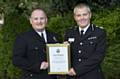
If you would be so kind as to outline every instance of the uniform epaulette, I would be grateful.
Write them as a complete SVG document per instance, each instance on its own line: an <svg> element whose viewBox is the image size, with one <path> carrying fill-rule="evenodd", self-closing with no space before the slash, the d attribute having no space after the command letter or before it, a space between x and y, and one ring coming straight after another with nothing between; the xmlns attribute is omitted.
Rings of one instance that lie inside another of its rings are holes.
<svg viewBox="0 0 120 79"><path fill-rule="evenodd" d="M98 27L101 29L104 29L104 27L100 26L95 26Z"/></svg>
<svg viewBox="0 0 120 79"><path fill-rule="evenodd" d="M98 28L104 29L104 27L100 27Z"/></svg>

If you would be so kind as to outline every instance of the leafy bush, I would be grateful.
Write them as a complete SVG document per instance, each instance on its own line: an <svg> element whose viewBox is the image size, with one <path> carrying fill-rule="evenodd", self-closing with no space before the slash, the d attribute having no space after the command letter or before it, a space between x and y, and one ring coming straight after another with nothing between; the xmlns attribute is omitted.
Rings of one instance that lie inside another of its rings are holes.
<svg viewBox="0 0 120 79"><path fill-rule="evenodd" d="M0 79L16 79L20 74L19 70L12 65L12 60L11 62L12 58L12 55L13 43L17 34L21 33L19 32L23 32L23 31L28 29L29 28L29 24L25 17L16 13L13 13L13 16L12 14L5 17L5 24L0 32L0 46L1 44L0 53L0 65L1 63L0 68Z"/></svg>
<svg viewBox="0 0 120 79"><path fill-rule="evenodd" d="M105 27L103 28L106 29L107 33L107 43L108 47L105 59L102 65L106 78L107 79L118 79L120 78L119 74L120 75L120 40L120 21L119 23L120 15L120 9L118 8L117 8L113 10L98 10L94 13L92 14L94 15L92 19L93 23L99 26ZM5 18L5 24L0 32L0 67L0 79L18 79L19 75L20 77L21 70L20 70L12 65L12 55L13 43L15 39L15 37L21 32L25 32L23 31L29 30L30 26L29 21L23 15L16 12L17 13L12 13L11 15L7 15ZM65 30L75 25L75 23L73 19L72 13L70 11L67 15L66 13L65 16L61 16L59 15L50 17L47 29L60 35L60 40L63 41L63 37Z"/></svg>
<svg viewBox="0 0 120 79"><path fill-rule="evenodd" d="M103 69L105 73L107 79L118 79L120 78L119 74L120 76L120 34L119 36L120 28L120 14L119 16L120 12L120 9L118 8L114 9L116 10L102 10L96 13L99 13L94 16L95 20L94 18L94 23L95 23L99 26L103 26L104 30L105 28L107 32L107 43L108 47L106 56L104 61L102 65L103 67Z"/></svg>
<svg viewBox="0 0 120 79"><path fill-rule="evenodd" d="M71 27L75 25L73 24L75 24L73 20L73 16L70 14L68 14L65 16L64 17L59 15L51 17L49 20L48 27L49 30L58 34L60 36L59 40L60 39L62 42L64 34L66 29L67 29Z"/></svg>

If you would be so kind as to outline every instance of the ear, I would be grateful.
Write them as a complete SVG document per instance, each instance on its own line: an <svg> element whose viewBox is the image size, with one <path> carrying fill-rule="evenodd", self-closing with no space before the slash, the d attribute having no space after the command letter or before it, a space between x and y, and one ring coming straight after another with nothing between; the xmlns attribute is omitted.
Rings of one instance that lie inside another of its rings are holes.
<svg viewBox="0 0 120 79"><path fill-rule="evenodd" d="M73 15L75 21L76 21L76 17L77 16Z"/></svg>
<svg viewBox="0 0 120 79"><path fill-rule="evenodd" d="M32 24L32 20L33 19L29 18L30 24Z"/></svg>
<svg viewBox="0 0 120 79"><path fill-rule="evenodd" d="M48 18L46 16L46 20L45 18L46 24L48 22Z"/></svg>
<svg viewBox="0 0 120 79"><path fill-rule="evenodd" d="M90 11L90 19L92 17L92 13Z"/></svg>

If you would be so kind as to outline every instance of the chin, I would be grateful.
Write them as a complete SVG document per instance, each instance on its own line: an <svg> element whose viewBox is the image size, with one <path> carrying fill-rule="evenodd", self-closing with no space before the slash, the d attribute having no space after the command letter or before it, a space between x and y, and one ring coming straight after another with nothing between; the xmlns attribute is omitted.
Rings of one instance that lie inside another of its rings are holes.
<svg viewBox="0 0 120 79"><path fill-rule="evenodd" d="M42 26L37 26L36 29L44 29L44 27Z"/></svg>
<svg viewBox="0 0 120 79"><path fill-rule="evenodd" d="M82 27L86 27L88 25L79 25Z"/></svg>
<svg viewBox="0 0 120 79"><path fill-rule="evenodd" d="M37 31L41 32L45 29L34 29Z"/></svg>

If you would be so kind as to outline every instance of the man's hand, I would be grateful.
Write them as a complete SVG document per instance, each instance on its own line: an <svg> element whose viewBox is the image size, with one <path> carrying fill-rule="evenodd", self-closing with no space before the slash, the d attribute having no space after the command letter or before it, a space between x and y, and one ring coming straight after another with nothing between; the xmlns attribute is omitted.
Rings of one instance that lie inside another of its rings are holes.
<svg viewBox="0 0 120 79"><path fill-rule="evenodd" d="M41 64L40 69L43 69L44 70L48 68L48 62L43 61Z"/></svg>
<svg viewBox="0 0 120 79"><path fill-rule="evenodd" d="M71 68L68 73L69 76L75 76L76 74L73 68Z"/></svg>
<svg viewBox="0 0 120 79"><path fill-rule="evenodd" d="M69 44L69 42L68 41L64 41L63 44Z"/></svg>

